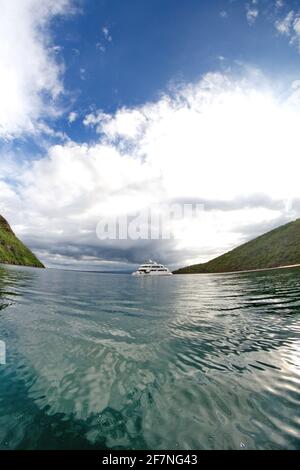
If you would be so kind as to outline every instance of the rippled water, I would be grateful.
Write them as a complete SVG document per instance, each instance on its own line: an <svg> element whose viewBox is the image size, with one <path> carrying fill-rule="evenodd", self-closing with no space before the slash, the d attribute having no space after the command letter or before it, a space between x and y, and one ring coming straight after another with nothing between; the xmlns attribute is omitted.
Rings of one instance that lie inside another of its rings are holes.
<svg viewBox="0 0 300 470"><path fill-rule="evenodd" d="M138 279L130 276L5 267L0 267L0 339L7 344L7 364L0 366L0 449L74 448L157 449L300 449L300 269L233 275L194 275Z"/></svg>

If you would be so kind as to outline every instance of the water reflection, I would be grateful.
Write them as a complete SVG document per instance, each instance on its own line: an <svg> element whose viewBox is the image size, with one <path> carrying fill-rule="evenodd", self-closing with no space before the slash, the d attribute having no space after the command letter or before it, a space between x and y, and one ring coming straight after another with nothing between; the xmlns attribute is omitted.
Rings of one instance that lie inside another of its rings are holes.
<svg viewBox="0 0 300 470"><path fill-rule="evenodd" d="M0 368L0 447L5 448L150 448L212 449L247 448L300 448L300 370L299 366L300 350L300 296L299 292L300 270L221 276L177 276L161 279L137 279L124 275L105 275L48 270L36 270L0 267L0 323L1 333L8 345L8 364Z"/></svg>

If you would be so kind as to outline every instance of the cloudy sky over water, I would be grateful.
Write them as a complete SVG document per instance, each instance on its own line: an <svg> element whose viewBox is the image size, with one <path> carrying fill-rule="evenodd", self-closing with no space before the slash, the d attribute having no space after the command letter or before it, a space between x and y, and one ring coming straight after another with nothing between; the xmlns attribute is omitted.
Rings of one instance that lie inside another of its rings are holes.
<svg viewBox="0 0 300 470"><path fill-rule="evenodd" d="M173 267L208 260L270 229L300 216L300 156L299 133L300 111L300 2L284 0L202 0L55 0L0 0L0 213L8 219L16 232L48 266L61 266L76 269L125 269L151 256ZM96 235L97 224L104 217L131 216L152 206L199 203L204 208L199 217L187 217L174 225L180 235L170 240L99 240Z"/></svg>

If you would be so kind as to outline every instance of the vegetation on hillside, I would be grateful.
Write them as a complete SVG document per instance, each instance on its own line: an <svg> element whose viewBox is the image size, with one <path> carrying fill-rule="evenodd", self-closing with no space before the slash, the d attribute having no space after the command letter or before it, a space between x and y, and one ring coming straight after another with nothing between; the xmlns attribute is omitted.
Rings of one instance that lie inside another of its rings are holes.
<svg viewBox="0 0 300 470"><path fill-rule="evenodd" d="M219 273L271 268L296 264L300 264L300 218L295 221L279 227L220 256L206 263L193 265L174 271L175 274L198 273Z"/></svg>
<svg viewBox="0 0 300 470"><path fill-rule="evenodd" d="M43 268L44 266L28 248L17 238L6 220L0 215L0 263L9 264L29 266L38 267Z"/></svg>

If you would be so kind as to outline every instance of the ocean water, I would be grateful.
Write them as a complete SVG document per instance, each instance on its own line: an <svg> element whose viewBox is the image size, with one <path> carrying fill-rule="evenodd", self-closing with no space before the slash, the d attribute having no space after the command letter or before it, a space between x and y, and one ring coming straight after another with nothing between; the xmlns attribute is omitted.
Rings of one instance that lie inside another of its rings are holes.
<svg viewBox="0 0 300 470"><path fill-rule="evenodd" d="M194 275L139 279L132 276L33 269L0 266L0 340L6 344L6 364L0 365L0 449L283 449L300 449L300 269L229 275Z"/></svg>

